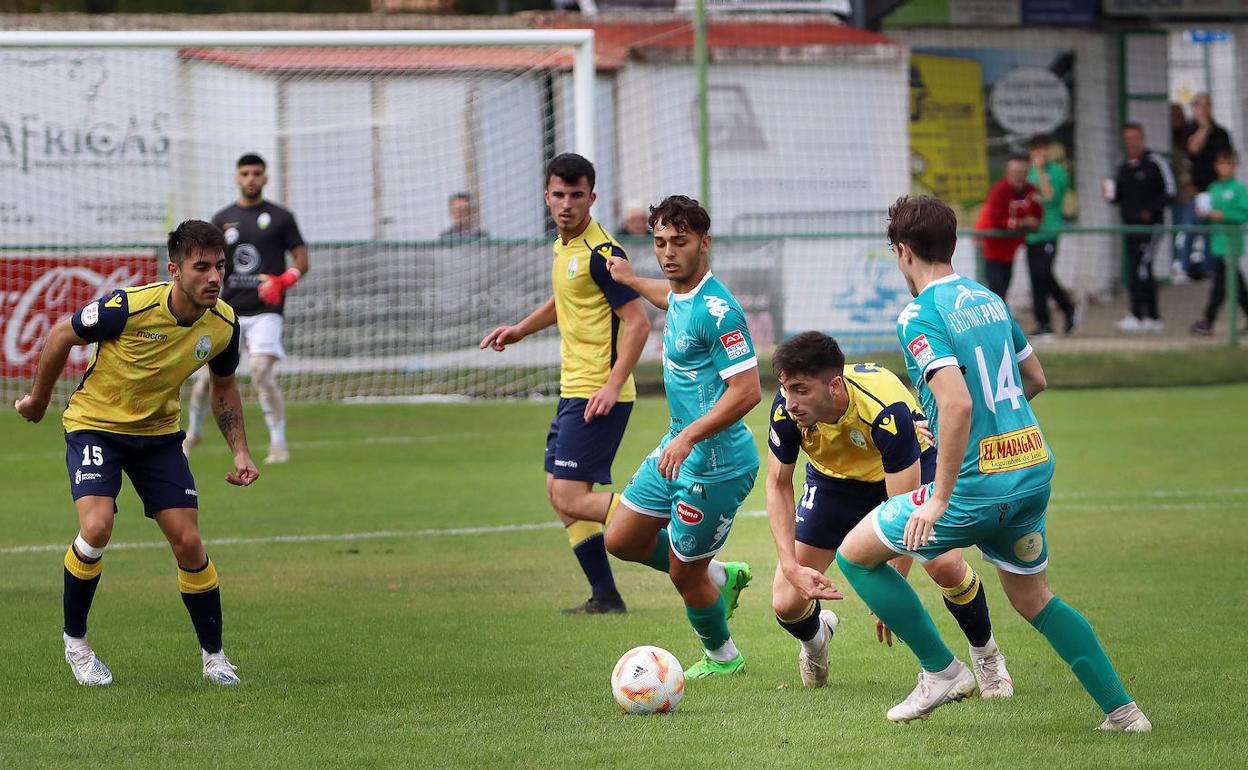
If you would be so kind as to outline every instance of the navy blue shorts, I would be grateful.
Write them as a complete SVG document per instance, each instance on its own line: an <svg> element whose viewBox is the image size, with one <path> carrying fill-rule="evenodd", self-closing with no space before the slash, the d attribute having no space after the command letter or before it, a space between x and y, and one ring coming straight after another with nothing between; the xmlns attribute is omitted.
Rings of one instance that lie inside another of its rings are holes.
<svg viewBox="0 0 1248 770"><path fill-rule="evenodd" d="M600 416L588 423L584 422L584 411L588 400L584 398L561 398L548 435L545 454L545 470L557 479L575 480L607 485L612 483L611 468L631 414L634 402L618 402L608 414Z"/></svg>
<svg viewBox="0 0 1248 770"><path fill-rule="evenodd" d="M826 477L808 464L805 487L796 507L795 541L818 548L835 551L857 523L888 498L885 481L871 482ZM926 484L934 479L936 451L930 449L921 456L921 481Z"/></svg>
<svg viewBox="0 0 1248 770"><path fill-rule="evenodd" d="M118 497L121 487L121 473L125 472L143 503L145 516L152 517L160 511L172 508L198 508L197 489L186 458L182 451L183 432L157 436L135 436L88 430L79 430L65 433L67 449L66 460L73 500L86 496Z"/></svg>

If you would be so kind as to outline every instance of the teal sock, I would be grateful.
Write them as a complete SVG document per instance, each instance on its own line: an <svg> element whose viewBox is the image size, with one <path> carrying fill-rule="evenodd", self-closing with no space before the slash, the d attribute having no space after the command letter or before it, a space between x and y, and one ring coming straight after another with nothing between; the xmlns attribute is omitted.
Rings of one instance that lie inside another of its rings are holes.
<svg viewBox="0 0 1248 770"><path fill-rule="evenodd" d="M1079 612L1055 596L1030 622L1046 638L1060 657L1069 665L1080 682L1104 712L1108 713L1131 702L1132 698L1128 695L1090 624Z"/></svg>
<svg viewBox="0 0 1248 770"><path fill-rule="evenodd" d="M670 565L670 540L667 528L659 529L657 543L655 549L650 556L646 559L644 563L652 568L665 574L669 573Z"/></svg>
<svg viewBox="0 0 1248 770"><path fill-rule="evenodd" d="M952 662L954 656L939 635L932 620L908 582L893 568L885 563L871 569L851 561L838 553L836 559L841 570L854 589L879 619L885 623L892 632L906 643L918 658L923 669L929 672L944 671Z"/></svg>
<svg viewBox="0 0 1248 770"><path fill-rule="evenodd" d="M721 594L714 604L705 608L686 607L687 616L693 628L700 639L704 649L711 651L720 649L729 639L730 635L725 617L726 606Z"/></svg>

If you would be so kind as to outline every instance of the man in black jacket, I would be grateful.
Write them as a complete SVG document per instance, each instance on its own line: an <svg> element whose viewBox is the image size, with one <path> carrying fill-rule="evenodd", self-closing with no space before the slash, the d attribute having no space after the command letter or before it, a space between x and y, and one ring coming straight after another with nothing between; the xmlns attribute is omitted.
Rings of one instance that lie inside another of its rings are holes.
<svg viewBox="0 0 1248 770"><path fill-rule="evenodd" d="M1127 123L1123 130L1123 142L1127 157L1118 167L1110 198L1111 202L1118 205L1123 225L1164 225L1164 210L1176 194L1175 182L1167 160L1162 156L1148 149L1143 128L1137 123ZM1158 309L1156 282L1153 273L1153 258L1161 237L1157 234L1129 234L1125 239L1130 271L1130 314L1117 323L1119 330L1126 332L1160 332L1163 328Z"/></svg>

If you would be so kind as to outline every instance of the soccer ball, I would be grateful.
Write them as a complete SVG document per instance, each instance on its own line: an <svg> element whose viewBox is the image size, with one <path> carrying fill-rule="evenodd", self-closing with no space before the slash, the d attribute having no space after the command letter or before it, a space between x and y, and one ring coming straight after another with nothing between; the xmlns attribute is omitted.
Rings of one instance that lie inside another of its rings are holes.
<svg viewBox="0 0 1248 770"><path fill-rule="evenodd" d="M615 665L611 680L613 694L620 707L628 713L642 715L673 711L681 700L684 690L684 671L676 657L666 650L653 646L640 646L626 652Z"/></svg>

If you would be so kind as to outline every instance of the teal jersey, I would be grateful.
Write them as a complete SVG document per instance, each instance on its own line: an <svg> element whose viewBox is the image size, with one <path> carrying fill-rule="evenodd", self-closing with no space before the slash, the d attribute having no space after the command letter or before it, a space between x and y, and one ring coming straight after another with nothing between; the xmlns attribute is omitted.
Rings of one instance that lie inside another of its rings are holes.
<svg viewBox="0 0 1248 770"><path fill-rule="evenodd" d="M663 340L664 385L670 413L670 428L663 445L690 424L710 411L727 388L726 381L731 376L757 367L757 358L742 309L728 289L709 272L696 288L685 294L669 293ZM759 458L751 433L741 419L726 429L696 444L680 472L697 480L711 481L758 469Z"/></svg>
<svg viewBox="0 0 1248 770"><path fill-rule="evenodd" d="M1023 495L1048 485L1053 475L1053 456L1022 389L1018 364L1034 352L1001 298L974 281L955 274L933 281L898 317L898 334L905 351L906 367L939 445L939 412L927 380L941 368L959 366L973 402L968 446L952 496L969 500L999 500Z"/></svg>

